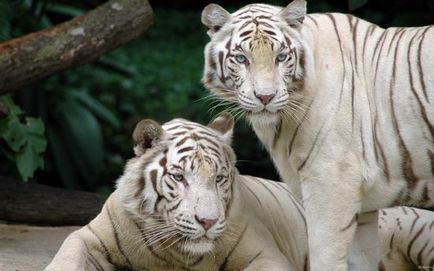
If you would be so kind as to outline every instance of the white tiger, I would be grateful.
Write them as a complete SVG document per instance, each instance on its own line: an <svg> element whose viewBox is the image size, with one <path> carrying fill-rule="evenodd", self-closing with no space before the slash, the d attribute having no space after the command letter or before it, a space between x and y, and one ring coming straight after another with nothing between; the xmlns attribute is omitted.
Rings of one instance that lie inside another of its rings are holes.
<svg viewBox="0 0 434 271"><path fill-rule="evenodd" d="M355 235L359 214L390 206L408 204L425 207L434 205L434 108L431 104L434 99L434 26L385 29L350 15L331 13L306 15L306 1L295 0L284 8L261 4L249 5L231 14L216 4L207 5L202 14L202 21L209 29L208 33L211 38L205 49L205 67L202 81L218 98L233 103L248 119L257 135L269 152L281 176L304 201L308 229L310 262L313 271L348 270L347 257L349 246ZM379 253L371 247L365 256L370 259L365 267L356 262L355 269L375 270ZM357 232L357 241L375 236L376 221L372 221Z"/></svg>
<svg viewBox="0 0 434 271"><path fill-rule="evenodd" d="M133 135L136 156L128 161L123 176L117 181L117 188L107 200L100 214L87 225L67 237L46 271L109 270L288 270L307 270L307 235L302 206L283 184L252 177L239 175L235 166L236 158L229 145L234 121L229 114L222 114L207 127L181 119L176 119L161 126L154 121L144 120L137 125Z"/></svg>

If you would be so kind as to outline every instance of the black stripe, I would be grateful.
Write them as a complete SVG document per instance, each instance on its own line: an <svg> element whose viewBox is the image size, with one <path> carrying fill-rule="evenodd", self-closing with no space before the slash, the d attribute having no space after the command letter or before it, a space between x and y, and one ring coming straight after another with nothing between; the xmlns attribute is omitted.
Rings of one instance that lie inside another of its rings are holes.
<svg viewBox="0 0 434 271"><path fill-rule="evenodd" d="M351 227L357 223L358 214L356 213L351 220L348 225L341 229L341 232L343 232L351 228Z"/></svg>
<svg viewBox="0 0 434 271"><path fill-rule="evenodd" d="M367 41L368 36L371 36L367 34L370 33L372 34L373 29L377 26L373 25L370 25L367 29L367 31L366 31L364 40L362 48L363 48L362 51L362 56L361 54L362 58L363 66L365 66L364 62L365 56L365 52Z"/></svg>
<svg viewBox="0 0 434 271"><path fill-rule="evenodd" d="M424 79L424 75L422 67L422 53L421 55L422 50L422 46L425 36L426 32L433 26L428 26L422 34L422 37L419 43L418 50L418 71L420 75L420 80L422 87L423 92L426 100L429 101L428 98L426 90L425 80Z"/></svg>
<svg viewBox="0 0 434 271"><path fill-rule="evenodd" d="M395 109L394 101L393 99L394 93L393 91L395 86L396 80L396 73L397 67L396 62L398 55L400 41L405 31L400 31L400 35L396 41L395 51L394 51L392 76L390 82L389 95L391 111L392 123L398 138L399 144L402 151L402 156L403 160L402 163L403 175L410 187L410 189L414 188L414 187L418 181L418 179L413 170L412 165L412 159L409 151L403 139L398 122Z"/></svg>
<svg viewBox="0 0 434 271"><path fill-rule="evenodd" d="M251 190L250 187L243 182L242 182L245 188L254 196L258 203L261 208L263 208L263 206L260 199L259 198L254 191Z"/></svg>
<svg viewBox="0 0 434 271"><path fill-rule="evenodd" d="M372 56L371 62L373 63L373 60L376 54L378 46L379 45L381 40L382 40L380 48L378 52L378 54L375 67L374 76L374 86L376 82L376 78L378 73L378 68L380 59L380 55L386 39L387 35L387 31L383 30L384 31L381 36L379 40L378 41Z"/></svg>
<svg viewBox="0 0 434 271"><path fill-rule="evenodd" d="M175 146L176 147L178 147L186 142L187 138L188 139L190 138L187 136L185 137L179 141L177 143Z"/></svg>
<svg viewBox="0 0 434 271"><path fill-rule="evenodd" d="M86 226L97 239L99 242L102 248L104 253L104 257L108 260L109 263L113 264L110 253L109 252L107 248L107 247L103 241L96 233L90 225L91 224L87 224Z"/></svg>
<svg viewBox="0 0 434 271"><path fill-rule="evenodd" d="M295 198L294 194L288 189L284 186L284 184L279 182L271 181L271 184L278 186L287 192L287 195L292 202L293 204L296 208L299 214L302 218L304 221L305 225L307 224L306 219L304 214L304 210L302 206L300 204Z"/></svg>
<svg viewBox="0 0 434 271"><path fill-rule="evenodd" d="M367 162L368 160L366 156L365 143L364 144L363 131L363 124L364 123L360 122L360 138L362 146L362 156L364 161Z"/></svg>
<svg viewBox="0 0 434 271"><path fill-rule="evenodd" d="M371 63L373 63L376 53L380 45L380 44L384 43L384 41L386 37L386 30L384 30L382 29L383 32L382 33L377 41L376 45L373 52L372 53L371 59ZM382 48L382 45L381 46Z"/></svg>
<svg viewBox="0 0 434 271"><path fill-rule="evenodd" d="M98 271L104 271L103 267L102 267L98 261L94 256L90 249L89 249L88 245L84 239L83 242L86 248L87 252L87 253L90 257L91 262L93 265L97 270Z"/></svg>
<svg viewBox="0 0 434 271"><path fill-rule="evenodd" d="M374 123L374 136L375 146L377 146L379 150L380 155L383 162L384 172L386 178L389 183L390 181L390 174L388 164L384 151L382 144L378 141L377 136L377 116L375 116ZM376 151L376 148L375 149Z"/></svg>
<svg viewBox="0 0 434 271"><path fill-rule="evenodd" d="M179 154L185 152L192 151L193 149L193 147L185 147L181 149L179 149L177 153Z"/></svg>
<svg viewBox="0 0 434 271"><path fill-rule="evenodd" d="M318 20L315 20L312 16L308 15L304 17L307 18L313 21L316 26L319 27L319 25L317 21Z"/></svg>
<svg viewBox="0 0 434 271"><path fill-rule="evenodd" d="M264 184L265 183L258 178L254 177L253 177L256 182L260 184L272 195L276 202L281 208L283 211L282 205L281 207L281 203L277 197L274 193L268 186Z"/></svg>
<svg viewBox="0 0 434 271"><path fill-rule="evenodd" d="M422 227L415 235L409 243L407 251L407 255L410 256L410 253L415 241L419 237L426 226L426 225L425 223Z"/></svg>
<svg viewBox="0 0 434 271"><path fill-rule="evenodd" d="M132 267L132 265L129 259L126 255L122 247L119 239L119 235L118 230L116 226L113 221L112 215L109 209L110 208L106 208L107 213L109 217L110 222L113 229L116 245L118 249L121 254L125 259L128 266L131 267Z"/></svg>
<svg viewBox="0 0 434 271"><path fill-rule="evenodd" d="M421 111L421 114L422 118L429 130L431 135L431 139L434 139L434 128L432 124L430 122L428 118L425 106L423 105L419 95L418 95L414 85L414 83L412 71L412 67L410 57L411 48L414 41L418 33L416 33L410 41L407 56L407 62L409 69L410 88L418 103ZM418 74L422 77L423 75L419 70ZM434 176L434 168L432 165L432 172ZM420 53L419 50L421 49L418 49L418 54ZM432 157L430 157L432 162L433 161ZM419 81L423 80L421 77ZM421 82L422 86L424 85Z"/></svg>
<svg viewBox="0 0 434 271"><path fill-rule="evenodd" d="M263 251L261 251L259 252L249 260L247 264L244 266L243 270L247 269L248 266L256 259L261 255Z"/></svg>
<svg viewBox="0 0 434 271"><path fill-rule="evenodd" d="M282 130L283 122L282 124L282 119L280 119L278 124L276 126L277 128L273 138L272 149L274 149L275 148L278 141L280 137Z"/></svg>
<svg viewBox="0 0 434 271"><path fill-rule="evenodd" d="M137 183L138 188L137 189L137 190L134 195L135 198L139 197L142 193L145 188L145 180L143 176L144 175L141 175Z"/></svg>
<svg viewBox="0 0 434 271"><path fill-rule="evenodd" d="M243 32L239 35L240 38L245 36L253 32L253 30L247 30Z"/></svg>
<svg viewBox="0 0 434 271"><path fill-rule="evenodd" d="M395 44L394 41L401 33L401 37L402 35L403 30L404 32L404 28L398 28L400 29L395 29L395 32L394 30L393 35L390 41L389 42L389 46L387 50L387 55L390 55L391 50L393 45Z"/></svg>
<svg viewBox="0 0 434 271"><path fill-rule="evenodd" d="M304 160L299 166L297 170L300 171L303 169L310 157L314 149L322 131L324 127L326 122L325 121L322 125L322 126L315 136L313 143L312 142L311 147L305 159Z"/></svg>
<svg viewBox="0 0 434 271"><path fill-rule="evenodd" d="M224 54L221 50L218 55L218 60L219 60L221 75L220 74L220 79L223 83L227 80L225 80L224 69Z"/></svg>
<svg viewBox="0 0 434 271"><path fill-rule="evenodd" d="M182 201L183 200L179 200L179 202L172 207L166 210L169 212L171 212L176 209L177 209Z"/></svg>
<svg viewBox="0 0 434 271"><path fill-rule="evenodd" d="M422 263L423 259L422 260L422 255L427 246L430 241L429 239L428 241L426 241L422 248L417 255L417 263L420 264Z"/></svg>
<svg viewBox="0 0 434 271"><path fill-rule="evenodd" d="M168 264L170 264L170 262L162 256L157 253L153 248L152 246L147 246L147 247L155 257L164 262ZM147 244L148 243L148 239L142 228L134 221L134 223L140 232L142 237L145 242L143 243Z"/></svg>
<svg viewBox="0 0 434 271"><path fill-rule="evenodd" d="M301 126L305 120L307 116L309 113L311 106L313 102L313 98L311 102L308 107L308 108L299 124L297 126L292 136L290 143L288 147L288 156L290 156L292 151L293 145L298 134L298 132Z"/></svg>
<svg viewBox="0 0 434 271"><path fill-rule="evenodd" d="M345 65L344 56L341 39L339 33L337 26L336 21L333 15L331 14L324 14L327 15L329 17L333 24L335 32L337 37L341 55L342 65L343 71L343 75L341 89L339 96L339 102L338 106L339 108L341 103L345 80L346 76L346 69Z"/></svg>
<svg viewBox="0 0 434 271"><path fill-rule="evenodd" d="M395 232L393 232L393 233L390 240L389 245L389 249L392 250L393 246L394 239L395 235Z"/></svg>
<svg viewBox="0 0 434 271"><path fill-rule="evenodd" d="M419 214L412 208L409 209L413 212L416 217L413 222L410 229L410 235L413 232L415 225L420 218Z"/></svg>
<svg viewBox="0 0 434 271"><path fill-rule="evenodd" d="M158 196L156 202L155 200L154 208L154 212L157 212L158 203L160 202L163 197L162 196L157 189L157 174L159 173L155 169L150 172L150 176L151 182L153 186L154 190L157 195Z"/></svg>

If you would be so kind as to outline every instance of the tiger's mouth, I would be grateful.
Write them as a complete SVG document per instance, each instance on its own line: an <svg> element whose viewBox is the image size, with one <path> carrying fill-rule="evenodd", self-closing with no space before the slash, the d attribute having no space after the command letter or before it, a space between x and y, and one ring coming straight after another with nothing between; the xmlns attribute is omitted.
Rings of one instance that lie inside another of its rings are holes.
<svg viewBox="0 0 434 271"><path fill-rule="evenodd" d="M281 114L279 111L275 112L271 112L266 109L264 109L258 112L247 111L245 115L248 120L255 126L264 126L275 125L281 118Z"/></svg>
<svg viewBox="0 0 434 271"><path fill-rule="evenodd" d="M256 112L255 111L247 110L246 111L246 116L248 117L265 118L269 118L274 117L277 115L279 115L281 110L279 110L275 112L273 112L265 108L261 110Z"/></svg>
<svg viewBox="0 0 434 271"><path fill-rule="evenodd" d="M197 238L191 239L193 238L187 238L188 242L195 244L194 243L210 242L214 242L214 240L210 238L205 235L204 235L202 236L201 236Z"/></svg>
<svg viewBox="0 0 434 271"><path fill-rule="evenodd" d="M194 254L203 254L211 252L215 247L215 240L210 239L210 238L205 235L202 236L198 238L192 239L188 237L185 238L184 241L178 242L178 246L182 251Z"/></svg>

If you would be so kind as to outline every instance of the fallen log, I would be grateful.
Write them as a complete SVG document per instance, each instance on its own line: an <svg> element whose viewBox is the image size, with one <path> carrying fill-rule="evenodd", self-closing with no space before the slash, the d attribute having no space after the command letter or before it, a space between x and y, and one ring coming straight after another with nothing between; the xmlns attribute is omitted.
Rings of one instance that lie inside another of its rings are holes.
<svg viewBox="0 0 434 271"><path fill-rule="evenodd" d="M30 223L28 224L59 226L62 225L85 225L100 212L105 200L103 196L89 192L68 190L30 183L25 183L0 176L0 220L5 220L9 222Z"/></svg>

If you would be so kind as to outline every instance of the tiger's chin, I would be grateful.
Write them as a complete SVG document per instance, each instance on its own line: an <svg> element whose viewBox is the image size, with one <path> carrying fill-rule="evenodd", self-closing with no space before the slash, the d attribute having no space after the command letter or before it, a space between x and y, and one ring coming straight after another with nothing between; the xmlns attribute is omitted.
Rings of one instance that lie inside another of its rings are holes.
<svg viewBox="0 0 434 271"><path fill-rule="evenodd" d="M256 112L258 113L249 112L246 114L247 118L251 123L254 127L258 127L275 126L280 120L280 116L278 112L273 113L267 110L262 110L264 111Z"/></svg>
<svg viewBox="0 0 434 271"><path fill-rule="evenodd" d="M206 237L200 237L202 238L194 239L189 239L184 241L180 243L180 247L182 251L189 254L200 255L209 253L213 251L215 247L214 241Z"/></svg>

